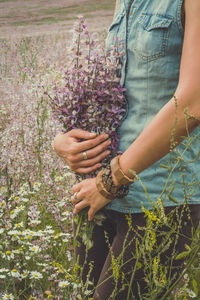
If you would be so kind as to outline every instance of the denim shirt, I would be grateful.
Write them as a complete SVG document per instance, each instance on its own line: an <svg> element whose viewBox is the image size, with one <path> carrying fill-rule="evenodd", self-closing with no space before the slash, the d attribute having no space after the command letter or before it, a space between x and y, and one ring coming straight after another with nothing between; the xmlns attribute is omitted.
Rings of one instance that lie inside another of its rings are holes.
<svg viewBox="0 0 200 300"><path fill-rule="evenodd" d="M172 97L178 85L179 75L184 33L181 21L181 11L183 0L119 0L119 5L115 15L114 20L109 29L106 44L108 52L114 44L122 54L121 84L126 88L125 96L128 104L127 114L122 123L119 129L120 137L120 149L123 153L130 146L148 124L161 109ZM200 170L200 163L199 158L195 159L199 152L199 139L193 138L190 148L187 150L187 138L171 152L148 168L139 174L140 179L131 185L128 195L122 199L114 199L106 208L126 213L140 213L142 204L147 209L151 209L153 204L160 198L163 202L165 206L171 206L179 204L185 201L189 203L200 204L200 188L199 184ZM190 135L190 139L200 132L199 127ZM146 188L149 196L144 192L144 187ZM179 156L179 160L175 159Z"/></svg>

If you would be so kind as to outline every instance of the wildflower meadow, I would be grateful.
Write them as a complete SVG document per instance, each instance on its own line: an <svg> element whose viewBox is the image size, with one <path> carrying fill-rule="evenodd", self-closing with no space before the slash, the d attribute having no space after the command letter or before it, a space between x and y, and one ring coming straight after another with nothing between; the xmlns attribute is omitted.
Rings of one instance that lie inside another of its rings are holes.
<svg viewBox="0 0 200 300"><path fill-rule="evenodd" d="M66 165L64 161L56 155L52 143L57 133L63 130L62 124L53 117L52 102L49 96L55 87L55 82L60 82L64 69L69 68L68 49L72 35L61 33L54 35L0 39L0 299L31 300L61 299L66 300L91 300L95 287L88 276L87 282L83 284L81 280L81 268L74 258L74 248L77 243L73 236L72 224L73 220L72 207L70 202L71 188L75 180L74 175ZM172 214L166 215L163 208L162 199L168 196L173 201L177 201L170 196L174 185L169 183L169 179L172 173L174 164L186 164L182 158L181 154L174 151L174 161L173 165L161 166L169 173L161 196L153 206L151 212L143 209L147 221L145 227L139 229L145 233L137 236L137 247L134 259L136 261L132 276L133 281L137 269L143 268L149 292L140 299L170 299L200 299L200 227L193 231L193 238L189 240L184 252L177 253L172 249L170 262L165 262L172 265L172 261L184 259L184 268L177 277L173 272L173 268L168 272L160 262L160 257L165 250L170 248L181 233L181 219L173 218ZM95 221L83 223L80 229L80 233L88 249L93 245L90 239L92 227L92 222L101 222L101 217ZM123 253L118 257L113 257L113 274L117 287L118 276L123 264ZM189 187L189 192L183 200L183 210L187 210L187 201L195 188L200 188L194 177L193 182L185 183L183 188ZM188 137L185 142L186 152L193 141ZM97 37L103 41L105 37L105 32L98 32ZM128 215L127 220L130 230L135 230ZM162 234L163 226L170 228L167 235ZM160 247L156 246L158 231L161 238ZM128 298L123 300L130 300L134 298L129 290ZM149 197L147 192L144 186L144 197ZM117 289L110 299L115 299ZM199 134L194 141L199 143Z"/></svg>

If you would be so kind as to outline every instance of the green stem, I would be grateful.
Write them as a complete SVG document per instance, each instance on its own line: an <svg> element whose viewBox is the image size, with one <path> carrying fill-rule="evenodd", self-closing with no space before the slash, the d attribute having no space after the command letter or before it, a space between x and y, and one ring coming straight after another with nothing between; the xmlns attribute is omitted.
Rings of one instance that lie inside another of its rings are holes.
<svg viewBox="0 0 200 300"><path fill-rule="evenodd" d="M182 279L183 277L186 273L193 262L197 255L200 250L200 243L196 248L196 250L195 250L193 255L189 261L186 268L184 270L179 277L175 282L167 291L162 297L160 300L166 300L169 295L173 289L177 286Z"/></svg>
<svg viewBox="0 0 200 300"><path fill-rule="evenodd" d="M137 264L139 260L139 255L138 255L136 260L135 263L134 268L132 273L130 282L128 290L127 299L128 300L129 300L131 291L131 289L134 278L137 266Z"/></svg>

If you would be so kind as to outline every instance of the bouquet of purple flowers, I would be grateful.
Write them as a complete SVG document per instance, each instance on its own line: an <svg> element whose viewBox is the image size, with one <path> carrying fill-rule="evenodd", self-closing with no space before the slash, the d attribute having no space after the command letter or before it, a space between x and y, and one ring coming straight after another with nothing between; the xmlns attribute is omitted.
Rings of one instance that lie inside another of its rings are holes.
<svg viewBox="0 0 200 300"><path fill-rule="evenodd" d="M105 132L109 135L112 142L108 148L111 152L109 158L105 159L103 163L105 165L109 162L111 158L118 154L119 135L117 129L126 113L126 101L124 95L125 90L120 84L120 80L119 76L121 67L120 59L120 55L117 48L113 47L112 51L106 54L103 45L95 38L95 34L89 34L85 21L83 17L79 17L79 21L75 22L72 44L69 50L68 54L71 60L70 67L64 71L61 84L54 83L53 94L51 105L54 115L63 125L65 133L72 129L77 128L100 134Z"/></svg>

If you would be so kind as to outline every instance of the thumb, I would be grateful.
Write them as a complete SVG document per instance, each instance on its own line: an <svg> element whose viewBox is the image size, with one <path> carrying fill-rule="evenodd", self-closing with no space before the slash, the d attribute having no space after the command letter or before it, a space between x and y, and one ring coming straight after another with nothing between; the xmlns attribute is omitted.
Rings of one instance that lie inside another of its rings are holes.
<svg viewBox="0 0 200 300"><path fill-rule="evenodd" d="M95 133L90 132L80 129L73 129L68 133L68 137L69 136L73 138L82 139L92 139L96 137L98 135Z"/></svg>

